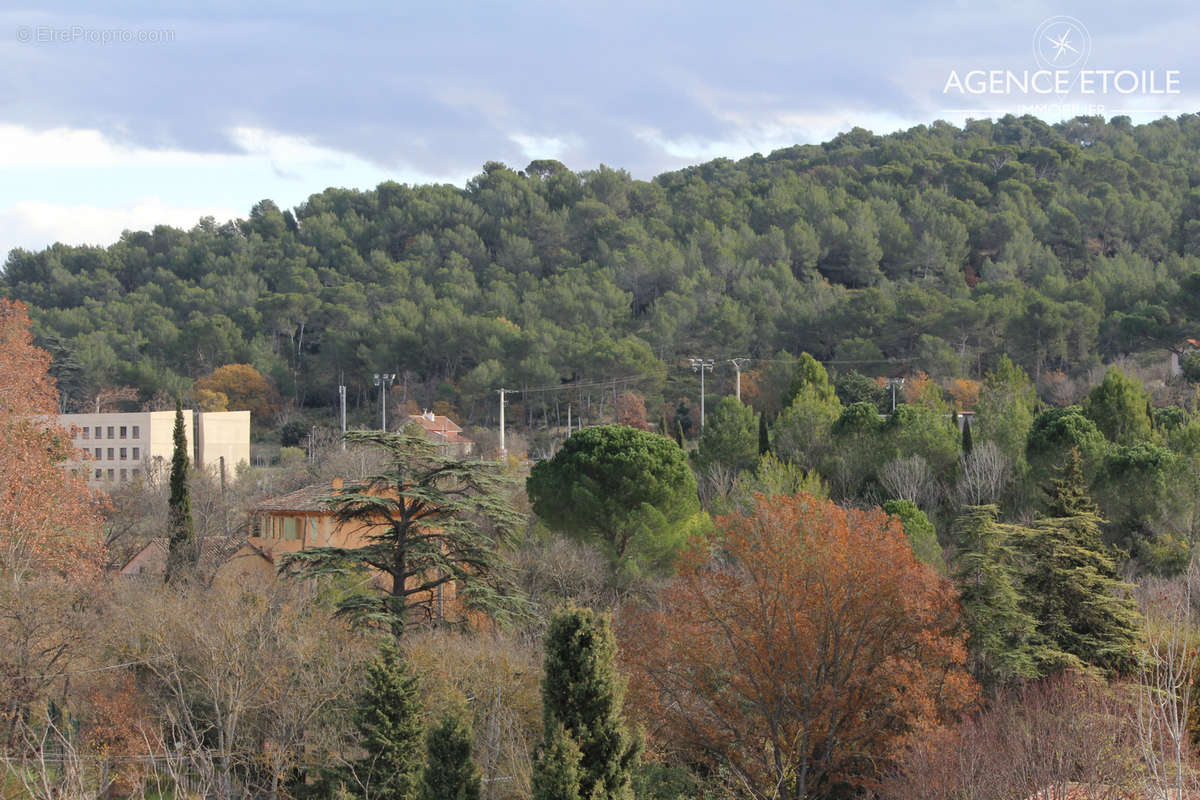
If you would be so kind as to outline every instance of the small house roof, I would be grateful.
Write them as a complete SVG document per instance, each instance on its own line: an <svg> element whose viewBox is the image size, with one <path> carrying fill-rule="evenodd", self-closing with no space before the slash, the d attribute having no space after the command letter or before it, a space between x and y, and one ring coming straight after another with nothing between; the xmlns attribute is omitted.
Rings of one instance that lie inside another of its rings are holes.
<svg viewBox="0 0 1200 800"><path fill-rule="evenodd" d="M199 567L205 570L214 569L225 562L244 546L251 546L245 537L205 536L200 539L200 550ZM165 537L155 537L131 556L122 566L119 572L123 572L132 563L148 550L157 549L165 555L169 553L169 539ZM253 548L270 561L270 555L263 552L258 548Z"/></svg>
<svg viewBox="0 0 1200 800"><path fill-rule="evenodd" d="M263 499L256 504L252 510L257 513L262 512L283 511L315 513L328 511L320 500L335 493L341 487L333 482L326 482L307 486L288 493Z"/></svg>

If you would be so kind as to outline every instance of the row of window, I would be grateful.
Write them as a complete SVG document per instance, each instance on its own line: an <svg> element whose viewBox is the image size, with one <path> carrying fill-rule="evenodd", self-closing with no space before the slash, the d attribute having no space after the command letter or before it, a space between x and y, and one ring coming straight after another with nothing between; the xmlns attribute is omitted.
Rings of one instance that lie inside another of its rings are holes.
<svg viewBox="0 0 1200 800"><path fill-rule="evenodd" d="M107 426L107 437L102 436L106 428L99 426L92 428L85 426L79 429L78 438L85 440L92 438L99 440L104 438L113 439L117 438L124 439L129 438L129 428L131 427L132 438L140 438L140 426L135 425L133 426ZM119 432L119 435L113 435Z"/></svg>
<svg viewBox="0 0 1200 800"><path fill-rule="evenodd" d="M118 448L110 448L107 448L107 460L118 460L113 453L119 453L119 460L126 460L130 458L129 449L124 447ZM141 460L141 449L133 446L131 458L136 461ZM104 458L104 448L98 447L94 449L94 458L98 460Z"/></svg>
<svg viewBox="0 0 1200 800"><path fill-rule="evenodd" d="M118 471L110 468L106 470L98 469L94 469L94 480L99 481L106 479L110 482L115 480ZM136 468L129 470L123 468L119 470L120 480L124 481L129 479L131 474L134 479L140 476L141 470Z"/></svg>
<svg viewBox="0 0 1200 800"><path fill-rule="evenodd" d="M306 528L306 536L311 541L315 541L317 533L317 520L313 517L307 517L303 518L266 516L257 521L258 532L259 537L287 540L294 540L298 539L302 530Z"/></svg>

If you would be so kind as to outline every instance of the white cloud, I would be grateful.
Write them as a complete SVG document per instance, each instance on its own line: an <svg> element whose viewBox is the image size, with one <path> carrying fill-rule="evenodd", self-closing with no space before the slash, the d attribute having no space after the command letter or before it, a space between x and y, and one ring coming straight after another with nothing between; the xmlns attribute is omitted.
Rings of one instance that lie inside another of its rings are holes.
<svg viewBox="0 0 1200 800"><path fill-rule="evenodd" d="M0 257L11 247L40 248L57 241L73 244L111 244L126 229L149 229L161 223L190 229L201 216L210 215L222 220L246 215L254 202L270 197L282 207L291 207L329 186L370 189L385 180L394 179L412 183L463 182L466 176L437 176L371 162L356 155L319 144L312 139L254 127L236 127L227 132L231 148L225 152L198 152L175 148L158 149L127 144L92 129L57 128L38 130L18 125L0 124L0 199Z"/></svg>
<svg viewBox="0 0 1200 800"><path fill-rule="evenodd" d="M117 240L124 230L148 230L161 223L189 230L203 216L214 216L219 223L240 216L236 210L226 208L170 206L156 197L148 197L130 205L112 208L89 205L67 205L36 201L19 201L0 211L0 241L8 248L39 249L57 241L79 244L107 245Z"/></svg>
<svg viewBox="0 0 1200 800"><path fill-rule="evenodd" d="M530 159L552 159L561 160L565 155L569 147L568 142L562 138L550 136L540 136L515 133L510 135L509 139L519 146L526 157Z"/></svg>
<svg viewBox="0 0 1200 800"><path fill-rule="evenodd" d="M877 134L884 134L908 128L920 123L892 114L846 110L807 113L791 112L752 113L724 110L718 115L732 129L716 139L689 135L672 137L655 128L643 128L635 131L636 138L672 158L691 163L722 157L739 158L756 153L766 154L774 150L802 143L818 143L826 141L857 126L865 128Z"/></svg>

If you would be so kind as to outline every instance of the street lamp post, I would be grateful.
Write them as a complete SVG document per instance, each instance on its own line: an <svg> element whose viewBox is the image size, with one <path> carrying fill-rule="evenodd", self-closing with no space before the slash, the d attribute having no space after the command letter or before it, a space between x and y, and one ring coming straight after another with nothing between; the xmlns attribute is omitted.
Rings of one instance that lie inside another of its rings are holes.
<svg viewBox="0 0 1200 800"><path fill-rule="evenodd" d="M391 385L395 382L397 375L394 373L374 373L374 385L379 386L381 394L381 429L385 432L387 431L386 418L386 411L387 393Z"/></svg>
<svg viewBox="0 0 1200 800"><path fill-rule="evenodd" d="M713 359L696 358L690 358L690 364L694 372L700 372L700 398L701 420L701 430L703 430L705 422L705 372L712 372L714 365Z"/></svg>

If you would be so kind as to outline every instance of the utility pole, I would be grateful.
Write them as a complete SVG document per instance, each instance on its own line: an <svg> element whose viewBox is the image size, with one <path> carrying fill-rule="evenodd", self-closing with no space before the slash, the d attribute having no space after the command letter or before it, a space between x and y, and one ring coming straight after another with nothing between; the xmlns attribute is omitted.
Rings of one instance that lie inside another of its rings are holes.
<svg viewBox="0 0 1200 800"><path fill-rule="evenodd" d="M346 385L340 384L338 388L339 392L340 408L340 418L342 439L341 446L343 452L346 447L345 439L346 431Z"/></svg>
<svg viewBox="0 0 1200 800"><path fill-rule="evenodd" d="M701 420L701 430L703 430L705 422L705 372L712 372L715 362L711 359L698 358L692 357L690 360L690 364L694 372L700 372L700 398Z"/></svg>
<svg viewBox="0 0 1200 800"><path fill-rule="evenodd" d="M887 384L891 389L891 409L894 414L897 405L896 396L896 390L898 386L902 388L905 382L905 378L901 377L902 378L891 378L887 379Z"/></svg>
<svg viewBox="0 0 1200 800"><path fill-rule="evenodd" d="M381 398L381 429L385 432L387 431L386 416L387 393L397 376L395 373L374 373L374 385L380 386Z"/></svg>
<svg viewBox="0 0 1200 800"><path fill-rule="evenodd" d="M741 371L742 365L752 360L746 357L734 358L729 361L734 365L736 372L736 398L740 403L741 399L740 384Z"/></svg>
<svg viewBox="0 0 1200 800"><path fill-rule="evenodd" d="M506 389L501 388L497 390L500 398L499 418L500 454L502 458L506 456L505 429L505 397Z"/></svg>

